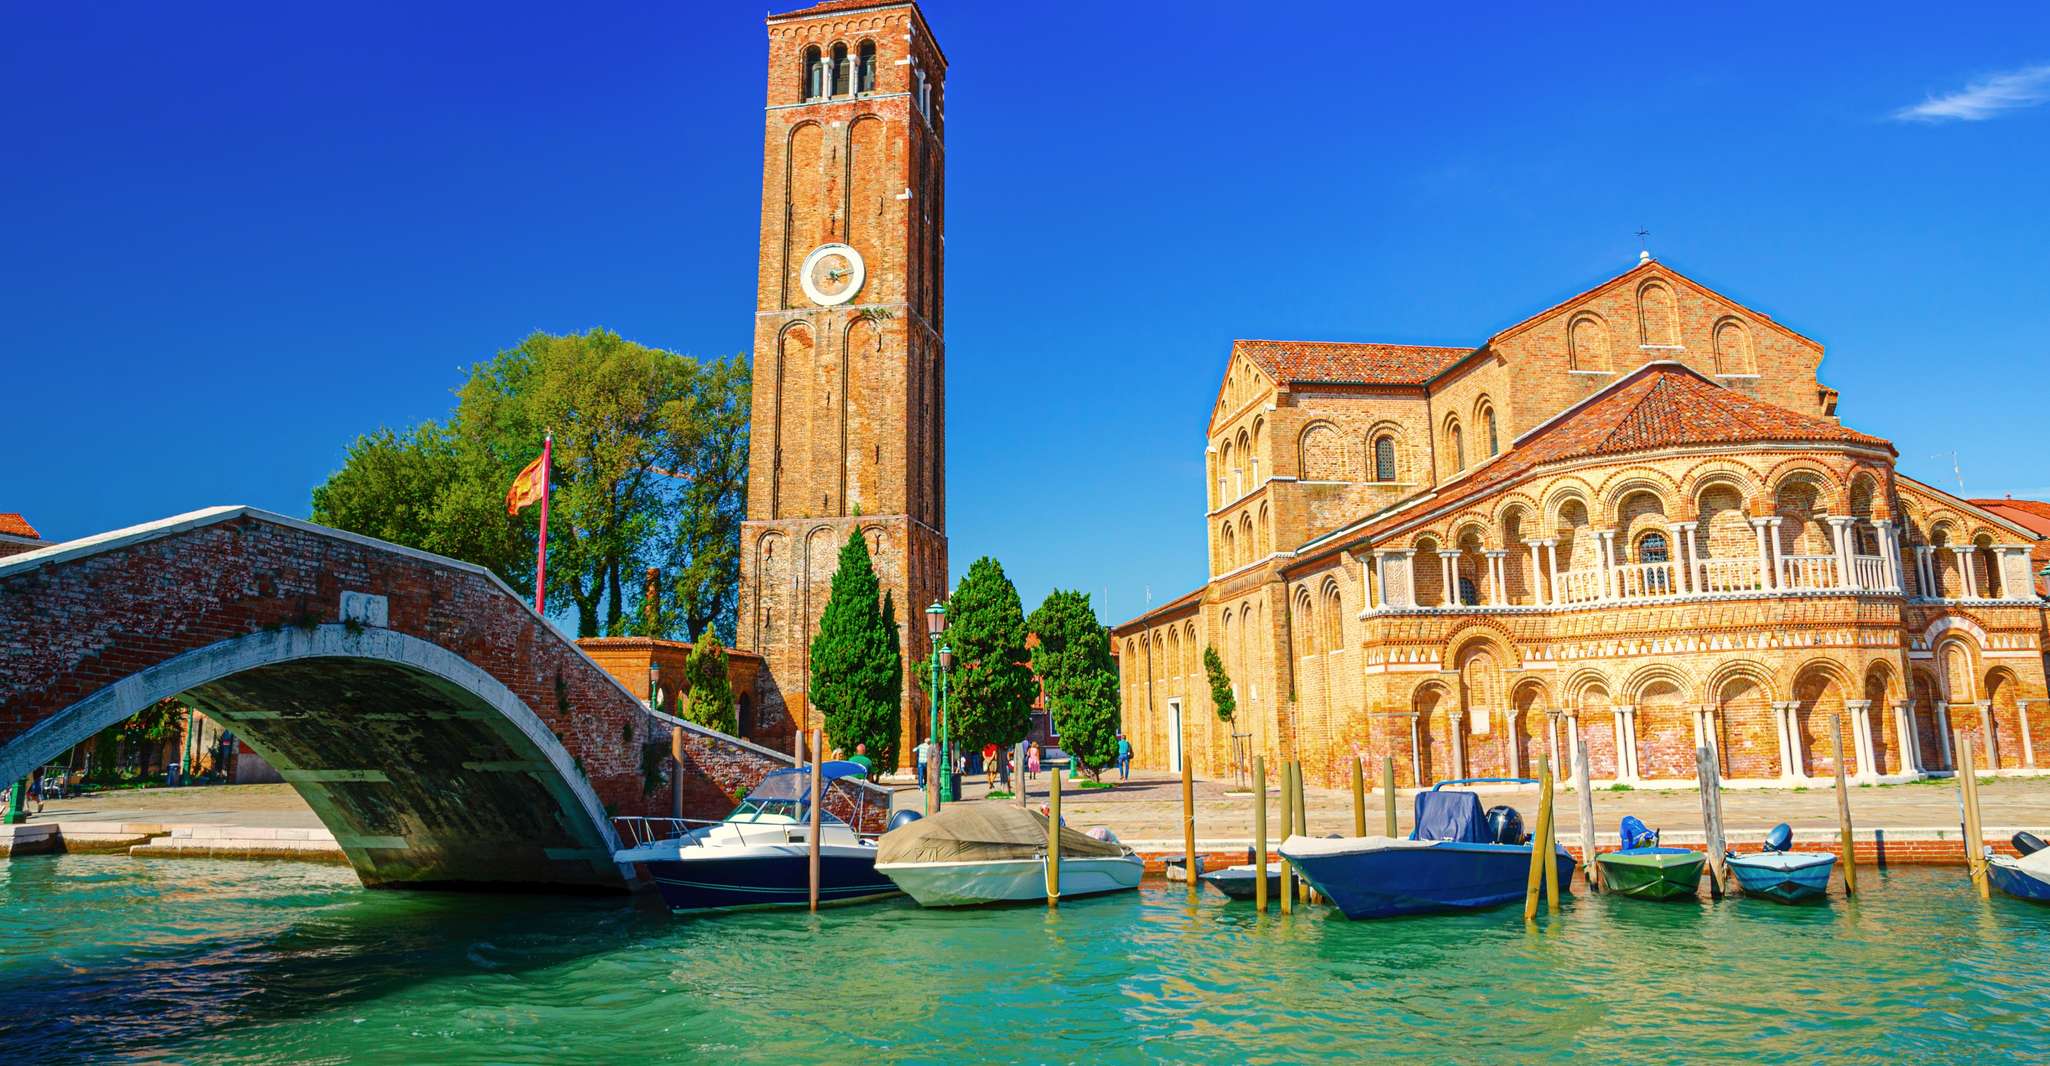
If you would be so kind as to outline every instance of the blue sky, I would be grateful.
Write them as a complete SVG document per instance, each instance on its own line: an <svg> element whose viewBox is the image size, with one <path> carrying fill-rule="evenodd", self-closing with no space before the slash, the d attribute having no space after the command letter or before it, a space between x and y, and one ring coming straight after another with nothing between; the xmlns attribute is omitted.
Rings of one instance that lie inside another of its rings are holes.
<svg viewBox="0 0 2050 1066"><path fill-rule="evenodd" d="M1202 427L1233 337L1469 343L1634 262L1640 226L1662 260L1822 341L1845 422L1896 441L1905 472L1954 489L1953 449L1971 495L2050 495L2043 403L2050 344L2050 8L2033 4L1933 15L1927 5L1758 5L1709 16L1683 8L1537 6L1475 18L1422 4L1017 4L932 0L926 10L949 56L949 522L956 575L981 553L999 556L1031 605L1056 584L1089 590L1112 621L1189 590L1203 579ZM12 459L0 477L0 504L62 539L221 502L299 513L356 433L445 414L465 367L535 330L609 329L693 355L745 350L754 298L765 5L706 1L634 5L12 4L0 18L1 311Z"/></svg>

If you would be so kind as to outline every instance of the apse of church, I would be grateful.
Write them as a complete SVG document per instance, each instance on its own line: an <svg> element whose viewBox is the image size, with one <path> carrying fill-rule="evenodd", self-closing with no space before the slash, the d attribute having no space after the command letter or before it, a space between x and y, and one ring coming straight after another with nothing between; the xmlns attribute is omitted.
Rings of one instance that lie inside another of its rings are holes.
<svg viewBox="0 0 2050 1066"><path fill-rule="evenodd" d="M1840 424L1837 393L1820 382L1821 344L1647 257L1629 270L1472 345L1437 346L1261 340L1233 343L1211 414L1205 456L1208 581L1195 591L1117 628L1125 724L1142 758L1163 770L1185 743L1205 775L1230 775L1235 750L1301 759L1316 780L1343 783L1353 757L1393 756L1405 786L1459 776L1528 776L1542 754L1563 772L1583 753L1600 783L1692 785L1697 748L1708 747L1729 780L1792 784L1829 771L1832 729L1840 729L1849 771L1862 781L1899 780L1953 767L1952 730L1962 730L1985 766L2031 770L2050 735L2044 680L2044 610L2027 563L2036 535L2008 519L1900 474L1891 443ZM1216 721L1200 665L1204 646L1219 650L1242 710L1234 724Z"/></svg>
<svg viewBox="0 0 2050 1066"><path fill-rule="evenodd" d="M743 526L738 641L767 663L740 731L763 743L788 747L793 732L819 723L803 697L809 674L809 645L825 606L841 546L856 529L867 539L882 586L893 597L906 657L904 752L924 733L923 703L910 673L926 656L922 609L945 596L944 313L945 57L915 4L832 0L768 20L769 51L747 516Z"/></svg>

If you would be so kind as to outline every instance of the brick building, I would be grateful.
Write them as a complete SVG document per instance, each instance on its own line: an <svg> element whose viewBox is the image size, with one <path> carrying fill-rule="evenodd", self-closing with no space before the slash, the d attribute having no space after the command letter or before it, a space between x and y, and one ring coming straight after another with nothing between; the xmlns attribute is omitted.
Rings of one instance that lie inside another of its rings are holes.
<svg viewBox="0 0 2050 1066"><path fill-rule="evenodd" d="M28 552L49 546L40 536L37 530L19 513L0 513L0 558Z"/></svg>
<svg viewBox="0 0 2050 1066"><path fill-rule="evenodd" d="M1353 752L1395 756L1404 785L1463 776L1529 775L1541 753L1560 769L1584 746L1594 779L1643 785L1692 782L1697 744L1713 747L1724 777L1740 783L1790 783L1832 772L1831 725L1840 718L1847 770L1865 780L1905 778L1953 766L1949 729L1964 730L1984 766L2027 771L2050 738L2044 663L2045 610L2029 571L2039 536L2019 520L1900 475L1890 443L1838 423L1835 392L1817 380L1822 345L1646 257L1630 270L1468 347L1238 340L1227 361L1207 431L1209 581L1201 588L1116 628L1124 718L1143 766L1172 767L1186 742L1201 774L1229 774L1234 731L1252 751L1303 760L1311 777L1330 785L1345 779ZM1223 656L1241 709L1234 728L1215 719L1201 665L1205 645Z"/></svg>
<svg viewBox="0 0 2050 1066"><path fill-rule="evenodd" d="M787 748L793 732L819 724L805 700L811 639L824 610L840 549L856 529L866 537L882 587L894 600L906 663L902 750L908 753L926 729L913 671L927 658L922 610L945 596L947 571L944 487L944 93L946 60L916 5L902 0L831 0L770 18L750 464L736 644L762 656L747 735Z"/></svg>

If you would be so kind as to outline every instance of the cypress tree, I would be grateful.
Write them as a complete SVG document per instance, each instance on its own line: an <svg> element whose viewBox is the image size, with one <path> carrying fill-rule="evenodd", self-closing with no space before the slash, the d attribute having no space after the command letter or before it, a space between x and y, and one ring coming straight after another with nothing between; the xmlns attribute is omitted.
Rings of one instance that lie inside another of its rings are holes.
<svg viewBox="0 0 2050 1066"><path fill-rule="evenodd" d="M735 696L731 684L726 652L716 636L708 631L697 641L685 663L684 680L687 687L681 716L687 720L730 735L736 732Z"/></svg>
<svg viewBox="0 0 2050 1066"><path fill-rule="evenodd" d="M1203 657L1203 662L1212 697L1213 706L1219 719L1230 724L1235 717L1236 705L1235 695L1220 656L1213 646L1206 645Z"/></svg>
<svg viewBox="0 0 2050 1066"><path fill-rule="evenodd" d="M866 744L872 760L880 767L894 767L899 736L899 706L902 688L901 652L895 626L886 622L880 587L865 540L857 529L843 546L819 630L811 645L810 703L821 711L830 743L852 753L857 744Z"/></svg>

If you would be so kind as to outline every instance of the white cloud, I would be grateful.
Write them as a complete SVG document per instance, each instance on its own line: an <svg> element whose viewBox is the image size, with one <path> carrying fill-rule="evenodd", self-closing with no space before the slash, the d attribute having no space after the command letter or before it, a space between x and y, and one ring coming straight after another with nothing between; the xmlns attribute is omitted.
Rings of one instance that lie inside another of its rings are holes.
<svg viewBox="0 0 2050 1066"><path fill-rule="evenodd" d="M2007 111L2033 106L2050 100L2050 64L2043 64L1991 76L1972 82L1962 89L1895 112L1893 116L1896 120L1937 122L1954 120L1977 121L1988 119Z"/></svg>

